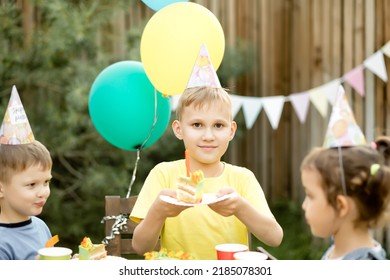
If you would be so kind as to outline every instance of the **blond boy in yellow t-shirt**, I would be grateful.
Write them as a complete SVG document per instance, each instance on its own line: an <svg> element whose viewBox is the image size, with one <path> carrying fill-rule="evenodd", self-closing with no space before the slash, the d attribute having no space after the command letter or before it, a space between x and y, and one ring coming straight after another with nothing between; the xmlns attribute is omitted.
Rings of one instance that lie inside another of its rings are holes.
<svg viewBox="0 0 390 280"><path fill-rule="evenodd" d="M197 259L216 259L215 245L223 243L235 243L248 244L248 233L252 233L257 238L269 246L277 246L281 243L283 236L283 231L270 210L261 187L253 173L248 169L226 163L221 160L235 134L237 124L232 119L232 107L229 94L223 89L203 86L186 89L180 98L176 112L177 118L172 124L172 129L176 137L183 142L188 155L191 171L202 170L204 174L204 193L217 193L217 198L230 193L227 199L208 205L202 205L191 207L172 204L162 200L159 195L164 195L176 198L177 179L186 173L186 165L184 160L160 163L153 168L147 178L140 193L131 215L131 219L139 223L134 232L132 244L137 253L141 255L153 249L160 237L162 247L172 250L182 250L190 253Z"/></svg>

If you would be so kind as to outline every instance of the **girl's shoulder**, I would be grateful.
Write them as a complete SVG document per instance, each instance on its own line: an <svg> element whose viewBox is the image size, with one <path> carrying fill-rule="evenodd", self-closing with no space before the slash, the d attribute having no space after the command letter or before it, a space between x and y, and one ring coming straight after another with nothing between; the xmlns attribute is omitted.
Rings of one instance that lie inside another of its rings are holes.
<svg viewBox="0 0 390 280"><path fill-rule="evenodd" d="M349 253L345 256L344 255L343 260L386 260L386 252L381 245L377 242L376 242L374 247L370 248L366 247L357 249Z"/></svg>
<svg viewBox="0 0 390 280"><path fill-rule="evenodd" d="M383 248L379 243L375 241L375 246L371 248L367 247L359 248L350 252L344 256L339 258L341 260L386 260L386 252ZM335 245L331 245L327 250L321 259L323 260L327 260Z"/></svg>

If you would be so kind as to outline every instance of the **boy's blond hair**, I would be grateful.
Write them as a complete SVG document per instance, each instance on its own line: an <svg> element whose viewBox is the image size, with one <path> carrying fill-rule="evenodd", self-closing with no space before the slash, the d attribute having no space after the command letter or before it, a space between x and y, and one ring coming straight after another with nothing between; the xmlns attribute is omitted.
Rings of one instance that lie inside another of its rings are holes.
<svg viewBox="0 0 390 280"><path fill-rule="evenodd" d="M226 90L222 88L214 88L203 86L205 87L197 87L186 89L183 93L179 100L176 110L176 119L181 120L184 108L192 105L196 108L200 108L204 106L208 105L215 101L218 101L226 104L227 107L231 109L232 105L230 96Z"/></svg>
<svg viewBox="0 0 390 280"><path fill-rule="evenodd" d="M46 147L41 143L36 140L33 142L28 144L14 145L0 145L0 182L5 183L9 183L11 179L15 174L23 171L29 167L37 165L41 166L43 170L48 170L52 168L52 159L50 153Z"/></svg>

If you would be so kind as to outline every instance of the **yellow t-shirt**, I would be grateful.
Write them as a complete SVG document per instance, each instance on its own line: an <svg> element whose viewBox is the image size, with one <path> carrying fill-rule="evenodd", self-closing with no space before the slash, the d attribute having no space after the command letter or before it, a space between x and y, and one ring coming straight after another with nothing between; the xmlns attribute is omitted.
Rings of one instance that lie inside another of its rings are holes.
<svg viewBox="0 0 390 280"><path fill-rule="evenodd" d="M161 246L170 250L181 250L191 253L196 259L205 260L211 260L216 259L215 245L223 243L238 243L248 245L248 232L246 226L234 216L224 217L213 211L206 205L200 205L195 207L189 208L180 213L177 217L167 218L161 232ZM221 188L228 186L233 188L255 208L260 212L269 216L273 216L270 210L262 189L253 172L245 168L224 163L224 170L220 177L205 178L204 183L204 193L215 193ZM160 163L153 168L146 179L130 216L131 219L137 223L144 219L150 207L162 189L167 188L172 188L176 189L177 178L186 174L185 163L184 159L176 161Z"/></svg>

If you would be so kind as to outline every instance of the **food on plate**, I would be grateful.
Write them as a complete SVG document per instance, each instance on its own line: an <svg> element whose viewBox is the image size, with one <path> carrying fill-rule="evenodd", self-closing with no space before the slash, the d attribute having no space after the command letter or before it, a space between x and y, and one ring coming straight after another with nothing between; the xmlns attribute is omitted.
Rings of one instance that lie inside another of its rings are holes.
<svg viewBox="0 0 390 280"><path fill-rule="evenodd" d="M194 260L194 258L190 253L181 251L177 251L167 250L166 248L162 248L158 251L153 251L144 253L145 260Z"/></svg>
<svg viewBox="0 0 390 280"><path fill-rule="evenodd" d="M184 176L179 177L177 184L177 197L178 201L187 203L198 204L202 202L203 192L203 185L204 175L202 170L198 170L194 172L188 177Z"/></svg>
<svg viewBox="0 0 390 280"><path fill-rule="evenodd" d="M103 244L93 244L90 238L85 236L79 246L79 259L82 260L99 260L107 257L107 252L105 249L105 245Z"/></svg>

